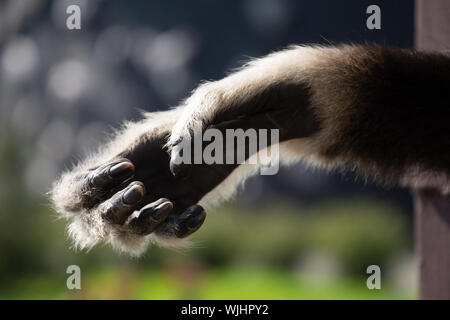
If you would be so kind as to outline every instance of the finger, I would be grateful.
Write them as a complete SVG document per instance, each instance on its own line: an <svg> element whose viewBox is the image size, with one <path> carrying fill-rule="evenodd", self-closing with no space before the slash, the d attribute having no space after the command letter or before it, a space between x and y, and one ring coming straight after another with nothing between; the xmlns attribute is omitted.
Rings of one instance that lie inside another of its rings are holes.
<svg viewBox="0 0 450 320"><path fill-rule="evenodd" d="M88 179L88 187L99 190L104 191L112 186L117 185L132 177L134 174L135 169L133 164L127 159L121 158L123 159L117 159L98 168L91 172Z"/></svg>
<svg viewBox="0 0 450 320"><path fill-rule="evenodd" d="M112 197L106 201L101 205L102 215L105 219L111 223L116 224L122 225L126 220L131 213L133 213L136 207L141 201L144 197L145 193L145 189L144 185L140 182L134 182L125 189L117 193Z"/></svg>
<svg viewBox="0 0 450 320"><path fill-rule="evenodd" d="M167 217L173 208L173 204L168 200L163 198L154 202L143 207L136 216L129 221L128 225L131 231L131 232L142 235L146 235L152 233Z"/></svg>
<svg viewBox="0 0 450 320"><path fill-rule="evenodd" d="M188 236L196 231L201 227L204 222L206 217L206 213L204 209L199 205L193 205L187 209L184 213L177 217L175 221L175 233L176 237L180 238L184 238Z"/></svg>
<svg viewBox="0 0 450 320"><path fill-rule="evenodd" d="M169 166L170 170L175 177L183 179L189 176L192 167L188 165L192 163L190 156L188 160L185 156L188 156L183 153L188 148L192 150L190 139L182 139L180 138L173 143L171 147L172 148L171 152L171 156Z"/></svg>

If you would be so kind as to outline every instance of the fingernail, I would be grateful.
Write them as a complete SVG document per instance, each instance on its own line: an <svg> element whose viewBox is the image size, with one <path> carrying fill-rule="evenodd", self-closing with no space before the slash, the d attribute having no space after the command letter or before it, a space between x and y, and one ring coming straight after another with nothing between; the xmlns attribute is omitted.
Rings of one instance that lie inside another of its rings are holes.
<svg viewBox="0 0 450 320"><path fill-rule="evenodd" d="M140 185L134 185L126 191L122 197L122 201L126 204L130 205L138 202L143 198L144 194L144 190L142 186Z"/></svg>
<svg viewBox="0 0 450 320"><path fill-rule="evenodd" d="M172 143L172 147L176 146L181 143L183 139L181 137L177 139Z"/></svg>
<svg viewBox="0 0 450 320"><path fill-rule="evenodd" d="M190 218L187 222L187 226L192 229L200 226L204 221L206 217L206 213L203 209L203 211L197 215Z"/></svg>
<svg viewBox="0 0 450 320"><path fill-rule="evenodd" d="M162 217L166 215L169 210L170 212L173 208L173 204L170 202L168 201L161 204L156 207L153 216L154 219L158 220Z"/></svg>
<svg viewBox="0 0 450 320"><path fill-rule="evenodd" d="M169 163L169 167L171 172L174 176L176 176L178 171L178 165L176 165L172 159L171 159Z"/></svg>
<svg viewBox="0 0 450 320"><path fill-rule="evenodd" d="M187 168L190 167L184 162L185 160L183 157L183 150L182 146L176 146L182 141L180 140L178 141L177 141L172 145L172 149L171 154L169 165L170 170L173 175L174 176L178 178L183 178L187 176L189 172Z"/></svg>
<svg viewBox="0 0 450 320"><path fill-rule="evenodd" d="M180 164L176 163L171 159L169 164L170 170L173 175L174 176L178 178L184 178L188 177L191 170L189 165Z"/></svg>
<svg viewBox="0 0 450 320"><path fill-rule="evenodd" d="M181 223L189 228L192 228L197 226L203 222L205 220L206 214L205 210L200 206L199 205L195 205L187 209L187 211L182 215L185 216L181 219L185 220Z"/></svg>
<svg viewBox="0 0 450 320"><path fill-rule="evenodd" d="M115 165L111 167L109 171L109 175L114 179L121 180L131 177L134 171L134 166L132 163L128 162L122 162L120 163Z"/></svg>
<svg viewBox="0 0 450 320"><path fill-rule="evenodd" d="M178 228L176 234L178 238L183 238L191 234L199 229L202 225L206 217L206 213L203 209L199 214L195 215L192 215L196 213L194 213L188 212L190 213L186 213L187 217L181 221L178 222Z"/></svg>

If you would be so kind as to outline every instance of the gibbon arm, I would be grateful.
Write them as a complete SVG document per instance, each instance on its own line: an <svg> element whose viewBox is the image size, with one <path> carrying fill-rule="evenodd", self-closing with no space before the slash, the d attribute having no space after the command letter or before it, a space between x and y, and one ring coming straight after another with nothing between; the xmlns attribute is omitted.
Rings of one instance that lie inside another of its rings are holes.
<svg viewBox="0 0 450 320"><path fill-rule="evenodd" d="M421 187L439 186L443 192L449 192L450 158L450 58L443 54L384 48L376 46L342 46L338 47L294 47L251 62L238 71L221 80L203 84L179 107L171 111L149 114L140 123L127 123L109 144L65 174L54 185L51 194L56 210L72 221L68 229L77 246L89 248L103 240L109 240L116 248L136 254L142 253L150 241L172 245L182 244L181 239L198 229L205 218L204 209L196 203L207 206L231 196L246 177L258 171L255 165L187 165L174 161L180 154L180 140L191 138L195 128L276 128L280 129L279 155L282 163L291 163L302 159L313 165L328 169L356 170L364 176L381 183L393 183L414 184ZM120 162L123 173L112 179L111 168ZM131 201L124 195L132 188Z"/></svg>
<svg viewBox="0 0 450 320"><path fill-rule="evenodd" d="M240 70L221 80L203 84L186 100L184 111L172 130L168 145L172 149L171 158L175 159L179 152L175 142L191 134L194 128L207 128L215 124L242 116L249 117L255 114L274 112L278 110L288 110L290 116L279 122L279 126L290 139L280 144L280 156L282 161L288 163L302 159L313 165L328 169L355 170L362 176L383 184L393 184L398 183L423 187L438 187L444 192L450 193L450 55L441 53L389 48L378 46L358 46L344 45L337 47L306 47L298 46L252 61ZM312 124L314 128L312 133L305 137L300 131ZM182 171L175 166L174 171Z"/></svg>

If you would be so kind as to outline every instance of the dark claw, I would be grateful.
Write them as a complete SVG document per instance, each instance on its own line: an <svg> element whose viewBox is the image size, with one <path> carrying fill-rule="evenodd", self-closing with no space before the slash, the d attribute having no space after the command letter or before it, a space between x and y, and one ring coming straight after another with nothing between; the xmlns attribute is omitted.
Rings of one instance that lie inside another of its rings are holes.
<svg viewBox="0 0 450 320"><path fill-rule="evenodd" d="M122 197L122 200L124 204L129 205L137 204L143 197L145 192L144 187L143 185L139 184L136 183L130 187L124 193Z"/></svg>
<svg viewBox="0 0 450 320"><path fill-rule="evenodd" d="M118 159L113 162L100 167L91 173L91 181L90 186L95 188L104 189L111 187L111 185L116 185L132 177L135 169L133 164L129 160L125 159Z"/></svg>
<svg viewBox="0 0 450 320"><path fill-rule="evenodd" d="M123 224L131 213L133 213L135 206L144 198L145 192L145 188L143 184L139 182L134 182L124 191L122 191L114 196L108 201L112 202L108 207L107 211L104 214L105 219L115 224Z"/></svg>
<svg viewBox="0 0 450 320"><path fill-rule="evenodd" d="M109 170L109 174L113 179L122 181L127 179L131 177L133 175L134 171L134 165L130 162L122 162L112 166Z"/></svg>
<svg viewBox="0 0 450 320"><path fill-rule="evenodd" d="M191 169L191 168L190 164L186 163L175 163L175 161L173 161L173 155L177 155L181 157L183 156L183 145L179 145L182 141L181 137L180 139L175 142L172 146L172 155L169 164L169 168L173 176L177 178L182 179L186 178L190 175Z"/></svg>
<svg viewBox="0 0 450 320"><path fill-rule="evenodd" d="M155 221L162 221L173 208L173 204L171 202L167 201L166 201L157 206L154 210L154 211L148 213L150 218L151 219ZM145 211L144 214L146 213Z"/></svg>
<svg viewBox="0 0 450 320"><path fill-rule="evenodd" d="M176 164L171 160L170 159L169 167L171 172L176 178L183 179L189 176L190 171L189 168L190 167L189 165L181 164Z"/></svg>
<svg viewBox="0 0 450 320"><path fill-rule="evenodd" d="M173 204L166 199L159 199L159 200L146 206L142 208L140 213L138 217L132 219L129 223L129 225L133 231L138 234L145 235L149 234L155 230L167 217L173 208Z"/></svg>
<svg viewBox="0 0 450 320"><path fill-rule="evenodd" d="M92 173L92 179L89 184L89 187L95 188L102 189L106 188L111 182L111 176L109 175L107 170L103 169L99 172L97 170Z"/></svg>
<svg viewBox="0 0 450 320"><path fill-rule="evenodd" d="M181 215L177 218L176 222L177 226L176 235L179 238L183 238L193 233L199 229L203 223L206 217L206 212L200 205L195 205L190 207Z"/></svg>

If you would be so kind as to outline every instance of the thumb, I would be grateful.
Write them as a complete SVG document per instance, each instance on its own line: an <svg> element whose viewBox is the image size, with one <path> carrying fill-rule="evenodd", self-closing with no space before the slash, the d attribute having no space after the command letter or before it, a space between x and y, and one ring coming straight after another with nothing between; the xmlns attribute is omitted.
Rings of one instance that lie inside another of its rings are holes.
<svg viewBox="0 0 450 320"><path fill-rule="evenodd" d="M194 127L185 127L178 131L173 132L171 137L177 137L171 145L171 149L170 170L175 177L180 178L186 178L190 174L193 164L201 164L202 162L203 147L202 136L203 131L201 125L197 125ZM181 134L177 133L175 132L181 132Z"/></svg>

